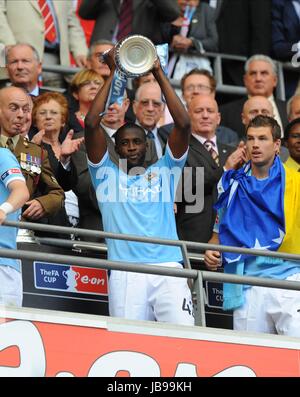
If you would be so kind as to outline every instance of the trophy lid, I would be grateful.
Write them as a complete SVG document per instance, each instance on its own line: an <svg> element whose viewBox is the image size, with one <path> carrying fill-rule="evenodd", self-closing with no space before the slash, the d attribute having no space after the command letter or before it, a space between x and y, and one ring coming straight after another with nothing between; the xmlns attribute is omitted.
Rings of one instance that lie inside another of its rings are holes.
<svg viewBox="0 0 300 397"><path fill-rule="evenodd" d="M117 43L116 47L115 56L115 60L118 68L125 74L129 77L135 77L143 75L148 73L152 68L154 63L157 58L157 54L156 49L152 41L145 37L141 35L131 35Z"/></svg>

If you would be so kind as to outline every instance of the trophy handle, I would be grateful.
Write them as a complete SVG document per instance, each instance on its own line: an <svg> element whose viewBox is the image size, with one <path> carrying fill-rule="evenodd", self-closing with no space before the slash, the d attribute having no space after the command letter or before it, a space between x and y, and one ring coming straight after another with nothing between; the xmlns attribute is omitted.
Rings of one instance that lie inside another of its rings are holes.
<svg viewBox="0 0 300 397"><path fill-rule="evenodd" d="M109 48L108 50L104 51L101 55L100 53L99 59L101 63L106 63L108 54L110 50Z"/></svg>

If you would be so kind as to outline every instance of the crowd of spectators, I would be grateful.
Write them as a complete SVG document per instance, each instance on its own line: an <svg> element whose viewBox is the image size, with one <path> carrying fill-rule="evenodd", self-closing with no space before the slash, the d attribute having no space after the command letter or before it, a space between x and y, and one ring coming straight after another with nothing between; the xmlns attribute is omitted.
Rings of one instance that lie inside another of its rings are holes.
<svg viewBox="0 0 300 397"><path fill-rule="evenodd" d="M130 34L141 34L151 39L156 44L169 43L169 62L168 77L180 80L181 88L179 95L190 119L191 137L182 179L191 177L192 198L178 191L174 211L179 239L208 243L213 233L216 215L214 205L217 199L217 184L225 171L237 169L249 160L245 145L247 127L257 115L274 118L280 127L282 147L276 153L291 168L300 170L299 142L300 98L297 94L298 71L290 70L284 73L287 102L276 98L278 79L277 61L290 62L300 49L300 1L288 0L146 0L142 2L134 0L80 0L76 1L46 0L26 1L0 0L0 43L4 46L5 68L0 68L1 85L8 95L1 95L1 105L4 110L21 92L28 95L28 109L19 121L12 120L6 127L3 111L0 115L1 133L0 142L2 147L8 147L17 157L26 181L30 197L21 210L23 219L39 222L98 230L103 230L102 218L89 171L84 134L86 118L98 93L112 76L109 66L99 58L104 52L112 49L116 42ZM101 126L111 160L118 165L120 156L115 147L115 133L127 122L136 123L146 133L145 163L147 167L165 156L171 131L175 128L161 87L156 80L154 72L131 81L119 100L106 106L101 122ZM248 57L246 62L224 60L222 67L224 83L234 86L244 86L247 94L232 101L219 101L217 84L209 55L210 51ZM43 71L44 65L76 66L82 69L74 75ZM204 171L203 180L198 178L197 171L201 167ZM193 170L190 176L185 175L185 169ZM197 194L201 195L203 202L199 204Z"/></svg>

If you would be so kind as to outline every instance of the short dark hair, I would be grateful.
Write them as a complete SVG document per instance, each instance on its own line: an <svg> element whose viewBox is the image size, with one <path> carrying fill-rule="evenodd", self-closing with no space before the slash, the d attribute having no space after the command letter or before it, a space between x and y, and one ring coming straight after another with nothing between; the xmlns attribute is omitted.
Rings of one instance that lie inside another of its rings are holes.
<svg viewBox="0 0 300 397"><path fill-rule="evenodd" d="M115 132L114 136L116 144L117 144L120 138L120 135L125 131L130 129L133 130L139 131L142 135L145 141L146 141L146 134L144 129L140 126L132 122L128 122L123 125Z"/></svg>
<svg viewBox="0 0 300 397"><path fill-rule="evenodd" d="M251 120L246 128L246 136L249 129L249 128L270 127L272 135L274 141L278 139L281 139L281 129L278 123L273 117L262 115L258 115Z"/></svg>
<svg viewBox="0 0 300 397"><path fill-rule="evenodd" d="M291 130L294 126L294 125L299 124L300 126L300 117L297 118L293 120L285 127L284 134L284 139L287 140L288 140L289 136L289 134Z"/></svg>
<svg viewBox="0 0 300 397"><path fill-rule="evenodd" d="M184 85L187 78L192 75L201 75L205 76L209 79L212 92L215 92L216 90L216 81L214 77L208 70L204 69L201 69L195 68L191 70L188 73L184 74L181 80L181 87L182 93L184 90Z"/></svg>

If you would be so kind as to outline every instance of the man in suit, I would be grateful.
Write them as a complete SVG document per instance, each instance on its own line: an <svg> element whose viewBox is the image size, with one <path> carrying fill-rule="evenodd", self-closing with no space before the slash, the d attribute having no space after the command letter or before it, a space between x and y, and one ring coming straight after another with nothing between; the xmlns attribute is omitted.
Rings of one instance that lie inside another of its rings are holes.
<svg viewBox="0 0 300 397"><path fill-rule="evenodd" d="M144 128L147 136L154 141L157 157L160 158L163 154L164 149L165 145L164 140L160 137L159 130L157 126L158 123L163 114L165 107L165 103L163 102L161 89L157 82L149 82L141 85L136 92L134 101L133 106L133 110L136 117L136 123Z"/></svg>
<svg viewBox="0 0 300 397"><path fill-rule="evenodd" d="M282 131L287 124L286 106L285 101L274 98L274 91L277 85L277 80L276 65L272 59L263 55L255 55L248 59L245 65L244 84L247 90L248 97L259 95L265 96L267 98L272 102L274 117L279 124ZM246 96L242 98L224 105L220 107L223 125L233 129L239 134L240 139L245 139L245 131L241 119L242 110L244 104L248 98Z"/></svg>
<svg viewBox="0 0 300 397"><path fill-rule="evenodd" d="M88 51L87 62L87 68L94 71L99 74L99 75L105 79L110 75L110 70L106 63L105 62L101 62L100 58L103 54L104 52L109 50L113 47L113 43L111 41L105 40L98 40L93 42Z"/></svg>
<svg viewBox="0 0 300 397"><path fill-rule="evenodd" d="M194 97L200 95L210 95L215 99L216 91L216 81L214 77L206 70L202 69L193 69L184 75L181 80L181 95L183 100L187 106ZM231 129L226 127L223 125L218 125L216 129L216 134L219 143L221 143L235 147L239 144L239 138L236 132ZM169 134L171 130L172 124L167 125L163 126L159 129L159 133L162 139L166 141Z"/></svg>
<svg viewBox="0 0 300 397"><path fill-rule="evenodd" d="M217 184L224 170L235 168L241 165L245 159L245 152L243 143L235 150L230 146L219 143L216 134L216 129L220 122L220 115L216 101L211 95L198 95L191 100L188 106L188 110L191 121L191 125L192 135L190 141L188 157L183 174L183 184L184 190L179 200L177 200L177 214L176 218L178 235L181 240L195 241L207 243L210 238L216 215L213 206L217 197ZM205 172L202 175L204 179L201 178L201 172Z"/></svg>
<svg viewBox="0 0 300 397"><path fill-rule="evenodd" d="M62 0L53 0L48 3L51 15L54 22L55 34L51 43L47 38L41 2L32 0L0 0L0 42L7 46L13 45L19 42L23 42L30 43L37 51L44 64L60 64L66 66L70 66L70 51L76 62L77 66L81 67L85 65L86 61L87 49L84 33L70 1ZM50 75L47 82L44 75L44 84L49 85L59 84L57 76L55 73L54 77Z"/></svg>
<svg viewBox="0 0 300 397"><path fill-rule="evenodd" d="M204 51L217 52L218 48L218 37L215 20L214 10L206 4L198 0L177 0L180 8L181 16L173 25L170 32L173 35L171 43L171 47L176 51L184 53L189 50L194 50L203 55ZM187 6L196 7L195 11L190 22L188 33L186 37L179 33L183 23L182 19L184 15Z"/></svg>
<svg viewBox="0 0 300 397"><path fill-rule="evenodd" d="M7 147L13 152L20 164L22 172L25 178L30 197L22 214L23 218L28 221L36 221L42 218L50 216L56 213L62 207L64 199L64 192L56 180L51 169L48 157L47 152L37 145L29 141L22 136L28 125L28 120L31 121L31 102L29 97L22 89L15 87L5 87L0 92L1 120L1 129L0 142L2 147Z"/></svg>
<svg viewBox="0 0 300 397"><path fill-rule="evenodd" d="M198 0L177 0L180 8L180 16L175 22L164 24L164 29L165 41L170 43L171 50L175 52L170 59L168 66L168 76L176 80L180 80L184 74L194 68L205 69L212 72L210 61L205 55L205 51L218 52L218 38L213 9L207 5Z"/></svg>
<svg viewBox="0 0 300 397"><path fill-rule="evenodd" d="M128 30L127 33L136 34L140 34L149 38L156 44L162 43L161 22L173 22L179 15L179 9L175 0L131 0L131 10L132 20L130 24L131 30L127 23ZM83 0L79 10L79 15L84 19L96 19L95 27L91 39L91 43L99 39L106 39L114 42L118 41L119 37L118 26L120 18L122 3L129 3L128 0L100 0Z"/></svg>

